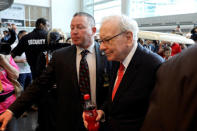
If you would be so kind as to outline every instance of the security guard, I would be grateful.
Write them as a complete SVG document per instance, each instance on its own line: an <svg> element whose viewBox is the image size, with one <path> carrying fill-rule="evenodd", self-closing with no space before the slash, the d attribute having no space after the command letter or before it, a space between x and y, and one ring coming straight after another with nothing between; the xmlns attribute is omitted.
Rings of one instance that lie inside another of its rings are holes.
<svg viewBox="0 0 197 131"><path fill-rule="evenodd" d="M16 56L20 56L23 52L25 52L28 64L30 65L31 70L33 78L34 79L40 75L38 73L37 75L36 63L37 65L37 60L41 53L46 50L44 45L48 42L45 41L47 40L48 26L47 20L43 18L38 18L36 22L36 27L33 31L21 38L21 39L18 44L13 50L11 54L12 54L13 58Z"/></svg>
<svg viewBox="0 0 197 131"><path fill-rule="evenodd" d="M45 68L45 65L46 61L44 52L48 50L54 50L63 47L68 46L65 44L49 44L47 43L47 39L48 29L49 25L47 20L43 18L39 18L36 22L36 28L31 32L23 37L22 37L17 46L13 49L11 53L13 58L16 56L20 56L23 52L25 52L28 64L29 64L31 69L33 80L35 80L42 72Z"/></svg>
<svg viewBox="0 0 197 131"><path fill-rule="evenodd" d="M13 57L18 56L19 56L24 52L25 52L28 64L29 64L31 69L33 80L34 80L40 76L43 71L46 67L46 60L44 52L50 50L54 50L63 47L69 46L71 44L61 43L50 43L50 41L48 45L47 39L48 31L48 24L47 20L43 18L39 18L36 22L36 27L33 31L26 35L22 37L19 41L18 45L13 49L11 53ZM53 103L54 100L56 103L55 99L47 97L51 94L49 93L42 93L39 101L37 104L38 106L38 126L36 129L36 131L40 131L40 126L45 126L45 124L43 120L43 117L45 117L45 114L50 114L50 112L44 108L48 107L47 102ZM51 97L56 97L55 94ZM48 120L44 120L47 121L48 123Z"/></svg>

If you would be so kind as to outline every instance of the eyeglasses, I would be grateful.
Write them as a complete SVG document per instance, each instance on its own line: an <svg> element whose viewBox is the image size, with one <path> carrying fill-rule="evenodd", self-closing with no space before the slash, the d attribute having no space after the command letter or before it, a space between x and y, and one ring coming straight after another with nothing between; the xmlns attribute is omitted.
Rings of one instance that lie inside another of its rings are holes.
<svg viewBox="0 0 197 131"><path fill-rule="evenodd" d="M102 40L100 39L97 41L100 43L107 43L114 38L126 32L124 31L125 32L120 32L120 33L116 35L111 37L112 38L107 38Z"/></svg>

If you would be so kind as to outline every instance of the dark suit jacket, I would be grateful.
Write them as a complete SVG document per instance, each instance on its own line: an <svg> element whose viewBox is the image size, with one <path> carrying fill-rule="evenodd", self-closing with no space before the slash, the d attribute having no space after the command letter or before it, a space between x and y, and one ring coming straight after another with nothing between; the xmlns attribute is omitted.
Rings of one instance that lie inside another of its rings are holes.
<svg viewBox="0 0 197 131"><path fill-rule="evenodd" d="M145 121L143 125L142 131L192 131L197 130L197 63L196 59L197 55L197 45L195 45L191 48L188 48L178 55L173 57L161 65L162 66L158 69L157 76L157 80L155 88L151 97L150 105Z"/></svg>
<svg viewBox="0 0 197 131"><path fill-rule="evenodd" d="M31 86L25 92L9 109L14 112L15 117L19 117L25 109L27 109L33 101L37 100L42 91L47 91L55 82L58 90L57 93L58 96L57 101L57 127L56 131L81 131L83 126L82 119L82 113L83 109L80 100L80 92L78 84L77 74L76 67L76 46L69 46L71 47L61 49L55 52L51 61L47 68L46 72L43 73L39 79L35 80ZM108 90L107 87L103 87L104 80L103 75L108 73L107 70L108 63L106 57L102 55L99 49L99 45L95 42L96 60L96 87L97 85L96 92L96 98L98 109L102 105Z"/></svg>
<svg viewBox="0 0 197 131"><path fill-rule="evenodd" d="M127 68L120 84L113 101L113 103L111 99L111 94L109 100L110 101L105 108L106 115L109 116L109 130L116 131L135 131L139 130L144 118L147 111L149 99L150 94L154 86L155 80L155 74L157 69L163 60L161 57L154 53L153 53L140 45L138 45L137 49L134 55ZM114 83L116 78L117 71L119 66L120 65L116 63L113 65L114 69L112 76L112 83ZM114 85L112 84L111 92Z"/></svg>

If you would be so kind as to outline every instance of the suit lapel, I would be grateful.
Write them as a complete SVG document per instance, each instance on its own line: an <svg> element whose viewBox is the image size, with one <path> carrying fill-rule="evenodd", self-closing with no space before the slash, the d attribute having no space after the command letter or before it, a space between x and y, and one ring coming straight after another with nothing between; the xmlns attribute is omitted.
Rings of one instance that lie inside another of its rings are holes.
<svg viewBox="0 0 197 131"><path fill-rule="evenodd" d="M96 95L98 95L99 85L100 85L99 82L101 82L101 77L102 75L101 74L103 71L102 72L104 64L104 59L103 61L104 55L103 57L102 53L99 48L100 48L99 44L95 42L95 48L96 62L96 88L97 86L96 91Z"/></svg>
<svg viewBox="0 0 197 131"><path fill-rule="evenodd" d="M136 78L137 68L140 63L140 59L138 57L140 56L140 52L139 47L140 49L139 45L136 51L125 72L121 82L114 98L113 103L116 103L123 95L124 97L125 92L130 88L132 88L132 85L135 78ZM115 75L117 75L116 73Z"/></svg>
<svg viewBox="0 0 197 131"><path fill-rule="evenodd" d="M101 61L102 63L101 58L101 54L100 53L99 46L95 41L95 48L96 62L96 78L100 77L98 75L101 68L101 63L102 65ZM95 80L97 81L99 80ZM97 83L98 82L96 82L96 83Z"/></svg>
<svg viewBox="0 0 197 131"><path fill-rule="evenodd" d="M112 68L111 81L110 86L111 84L111 96L112 98L112 93L115 82L116 79L119 66L119 62L117 62L113 61L112 64Z"/></svg>
<svg viewBox="0 0 197 131"><path fill-rule="evenodd" d="M74 87L78 89L78 80L77 75L77 71L76 67L77 69L76 62L76 54L77 50L76 52L76 46L73 46L71 53L72 53L72 57L70 57L74 59L71 59L70 65L71 63L71 68L72 72L73 72L71 77L72 77Z"/></svg>

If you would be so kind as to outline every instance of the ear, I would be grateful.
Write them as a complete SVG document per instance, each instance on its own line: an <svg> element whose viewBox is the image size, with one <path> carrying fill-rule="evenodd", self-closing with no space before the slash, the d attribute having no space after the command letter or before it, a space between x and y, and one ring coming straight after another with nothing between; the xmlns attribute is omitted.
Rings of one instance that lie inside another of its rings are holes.
<svg viewBox="0 0 197 131"><path fill-rule="evenodd" d="M96 32L96 27L92 27L92 33L95 34Z"/></svg>
<svg viewBox="0 0 197 131"><path fill-rule="evenodd" d="M127 32L126 33L126 37L128 41L133 42L133 33L129 31Z"/></svg>

